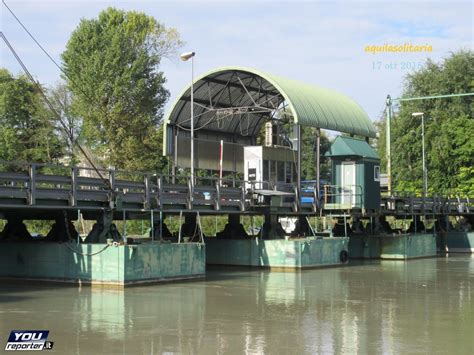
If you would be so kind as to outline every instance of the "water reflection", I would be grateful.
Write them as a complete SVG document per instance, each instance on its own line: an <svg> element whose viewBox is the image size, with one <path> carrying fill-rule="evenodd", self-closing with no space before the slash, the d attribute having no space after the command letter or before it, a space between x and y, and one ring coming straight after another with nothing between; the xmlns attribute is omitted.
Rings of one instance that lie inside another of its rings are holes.
<svg viewBox="0 0 474 355"><path fill-rule="evenodd" d="M291 273L248 270L210 270L206 281L178 283L118 290L97 288L54 287L41 285L0 285L0 336L6 338L11 329L45 328L51 331L50 337L59 353L88 354L92 353L137 354L185 353L366 353L445 352L472 353L474 343L471 335L474 330L473 286L474 280L474 257L451 257L445 258L399 261L368 262L353 266Z"/></svg>

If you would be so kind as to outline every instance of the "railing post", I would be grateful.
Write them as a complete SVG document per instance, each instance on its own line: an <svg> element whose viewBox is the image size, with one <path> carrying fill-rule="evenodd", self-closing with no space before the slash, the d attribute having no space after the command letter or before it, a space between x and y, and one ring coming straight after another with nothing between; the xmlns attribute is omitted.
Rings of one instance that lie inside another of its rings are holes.
<svg viewBox="0 0 474 355"><path fill-rule="evenodd" d="M109 204L110 208L115 208L117 204L117 200L115 190L115 171L113 170L109 170L109 183L111 191L108 193L109 199Z"/></svg>
<svg viewBox="0 0 474 355"><path fill-rule="evenodd" d="M194 184L192 182L192 176L190 179L189 177L187 181L188 183L188 209L190 209L191 210L193 206L193 202L194 194L193 188Z"/></svg>
<svg viewBox="0 0 474 355"><path fill-rule="evenodd" d="M112 190L115 190L115 171L113 170L109 170L109 183Z"/></svg>
<svg viewBox="0 0 474 355"><path fill-rule="evenodd" d="M179 219L179 223L178 240L178 244L182 243L181 242L182 228L182 210L180 210Z"/></svg>
<svg viewBox="0 0 474 355"><path fill-rule="evenodd" d="M77 204L77 182L78 174L77 167L73 166L75 167L72 167L71 184L71 198L70 202L71 206L76 206Z"/></svg>
<svg viewBox="0 0 474 355"><path fill-rule="evenodd" d="M144 208L147 209L151 208L151 199L150 182L150 178L149 174L146 174L144 178L144 182L145 194Z"/></svg>
<svg viewBox="0 0 474 355"><path fill-rule="evenodd" d="M313 187L313 193L314 203L315 209L314 207L314 212L316 212L321 209L320 198L319 193L320 189L321 188L317 185Z"/></svg>
<svg viewBox="0 0 474 355"><path fill-rule="evenodd" d="M300 210L301 196L300 198L298 186L295 186L294 188L296 201L295 202L295 212L298 212Z"/></svg>
<svg viewBox="0 0 474 355"><path fill-rule="evenodd" d="M219 180L215 185L216 191L215 202L215 206L216 210L220 210L221 196L220 197L221 193L220 192L221 180Z"/></svg>
<svg viewBox="0 0 474 355"><path fill-rule="evenodd" d="M29 183L28 204L33 206L36 202L36 168L35 164L31 164L29 167Z"/></svg>
<svg viewBox="0 0 474 355"><path fill-rule="evenodd" d="M157 206L161 211L162 207L162 198L161 200L162 192L162 184L163 184L162 180L162 176L157 176L157 198L156 196L157 202Z"/></svg>

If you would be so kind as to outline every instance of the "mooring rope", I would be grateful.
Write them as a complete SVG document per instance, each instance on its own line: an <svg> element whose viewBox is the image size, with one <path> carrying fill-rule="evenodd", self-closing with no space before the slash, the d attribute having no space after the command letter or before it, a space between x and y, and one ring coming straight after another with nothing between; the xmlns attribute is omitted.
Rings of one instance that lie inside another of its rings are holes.
<svg viewBox="0 0 474 355"><path fill-rule="evenodd" d="M107 249L107 248L111 245L107 244L100 250L96 252L92 253L83 253L74 249L67 244L69 243L64 243L65 246L70 250L75 253L79 255L86 256L93 256L101 253Z"/></svg>
<svg viewBox="0 0 474 355"><path fill-rule="evenodd" d="M69 246L68 242L63 244L73 252L79 255L86 256L93 256L101 253L107 249L110 245L111 244L106 244L102 249L96 252L92 253L83 253L76 250ZM66 232L69 240L74 242L74 239L71 237L69 227L69 222L67 218L67 215L66 211L63 211L65 222ZM116 243L115 241L113 245L117 245L119 244L114 244Z"/></svg>

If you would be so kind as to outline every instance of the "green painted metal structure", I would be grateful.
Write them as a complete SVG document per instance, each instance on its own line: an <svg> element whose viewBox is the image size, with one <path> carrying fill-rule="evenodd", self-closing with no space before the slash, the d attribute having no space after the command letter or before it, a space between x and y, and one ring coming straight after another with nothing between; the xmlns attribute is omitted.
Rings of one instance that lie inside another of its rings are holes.
<svg viewBox="0 0 474 355"><path fill-rule="evenodd" d="M470 253L474 252L474 231L469 232L461 231L450 231L446 233L443 233L442 237L442 241L446 244L448 252L453 252Z"/></svg>
<svg viewBox="0 0 474 355"><path fill-rule="evenodd" d="M383 236L379 235L373 236L366 235L362 236L351 236L349 239L349 254L351 258L374 259L387 259L402 260L414 258L429 257L437 256L436 239L436 234L404 234L400 235Z"/></svg>
<svg viewBox="0 0 474 355"><path fill-rule="evenodd" d="M410 235L399 237L382 237L380 259L406 259L424 257L432 257L437 255L436 240L436 234L417 234L415 235Z"/></svg>
<svg viewBox="0 0 474 355"><path fill-rule="evenodd" d="M344 194L353 194L353 201L351 206L342 206L345 207L377 211L380 207L380 181L375 171L379 172L380 160L376 151L366 141L346 136L338 136L332 144L329 151L326 155L331 159L332 165L332 182L333 186L338 186L342 189L341 193L335 191L332 202L335 206L344 205ZM355 186L347 187L342 186L342 165L349 162L353 162L355 166Z"/></svg>
<svg viewBox="0 0 474 355"><path fill-rule="evenodd" d="M340 157L345 158L354 156L367 159L373 159L379 161L380 159L376 150L369 145L365 140L357 139L352 137L342 136L338 136L334 141L331 146L327 156L332 157Z"/></svg>
<svg viewBox="0 0 474 355"><path fill-rule="evenodd" d="M261 240L257 238L247 239L219 239L211 237L206 239L206 256L207 264L249 266L275 268L301 269L342 264L340 257L341 251L348 251L348 238L343 237L325 238L320 238L310 237L302 239L290 240L279 239L273 240Z"/></svg>
<svg viewBox="0 0 474 355"><path fill-rule="evenodd" d="M246 111L242 114L228 114L225 121L220 124L216 122L215 110L206 114L206 110L256 106L262 108L272 101L275 108L285 103L295 124L332 130L368 137L375 137L376 132L373 124L364 110L354 101L348 97L336 91L285 78L250 68L235 66L217 68L202 75L194 80L194 103L195 129L224 134L238 134L242 136L255 136L263 122L262 118L269 113L251 109ZM188 85L177 98L172 105L164 121L166 133L169 125L189 129L190 125L190 95L191 85ZM240 123L244 118L249 122L245 130L246 134L242 134L242 128ZM167 135L164 134L164 154L167 154Z"/></svg>
<svg viewBox="0 0 474 355"><path fill-rule="evenodd" d="M94 284L124 286L136 284L204 277L205 273L205 248L203 244L193 243L153 243L141 245L115 246L110 246L105 249L103 244L46 243L38 242L3 242L0 249L0 278L44 280L60 282Z"/></svg>

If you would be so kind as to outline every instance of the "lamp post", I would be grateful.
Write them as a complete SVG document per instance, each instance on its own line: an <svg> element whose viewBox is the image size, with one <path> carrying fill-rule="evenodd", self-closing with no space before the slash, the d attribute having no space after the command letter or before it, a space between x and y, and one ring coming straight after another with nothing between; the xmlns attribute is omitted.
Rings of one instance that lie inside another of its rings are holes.
<svg viewBox="0 0 474 355"><path fill-rule="evenodd" d="M191 107L191 118L190 125L191 143L190 141L191 149L190 157L191 161L190 166L191 164L191 202L194 195L194 117L193 108L194 104L193 99L193 94L194 88L193 90L194 72L194 60L195 52L187 52L180 55L181 61L187 61L191 58L191 93L190 97Z"/></svg>
<svg viewBox="0 0 474 355"><path fill-rule="evenodd" d="M391 140L391 130L390 128L392 116L392 106L394 102L400 103L400 102L421 100L444 99L446 98L457 97L474 96L474 92L468 92L470 93L450 94L429 96L413 97L398 98L392 99L390 95L387 95L386 104L386 154L387 164L388 186L388 190L391 196L392 177L391 170L391 146L390 148Z"/></svg>
<svg viewBox="0 0 474 355"><path fill-rule="evenodd" d="M421 115L422 137L422 155L423 175L423 196L425 197L427 196L428 182L426 162L425 151L425 142L424 121L424 113L422 112L414 112L416 113L412 113L412 117L420 117Z"/></svg>

